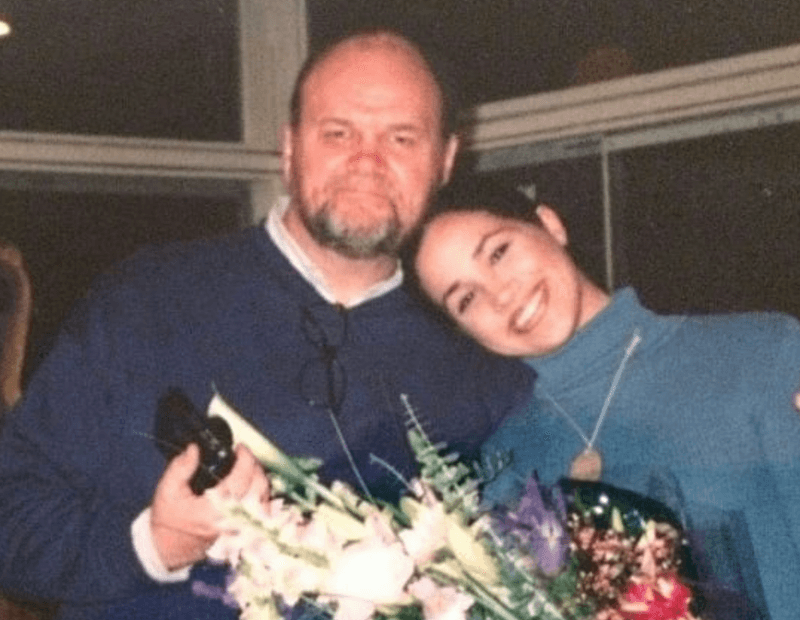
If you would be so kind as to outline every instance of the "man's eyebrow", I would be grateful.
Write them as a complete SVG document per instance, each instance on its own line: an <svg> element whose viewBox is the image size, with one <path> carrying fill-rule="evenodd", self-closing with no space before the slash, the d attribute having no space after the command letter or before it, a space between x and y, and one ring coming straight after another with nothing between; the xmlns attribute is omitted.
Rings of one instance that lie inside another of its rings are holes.
<svg viewBox="0 0 800 620"><path fill-rule="evenodd" d="M403 122L394 124L390 126L392 131L405 131L420 132L425 131L423 127L420 123L414 122L408 121L410 122Z"/></svg>
<svg viewBox="0 0 800 620"><path fill-rule="evenodd" d="M326 124L330 124L349 125L349 121L345 119L333 116L321 117L323 118L318 119L318 124L322 125Z"/></svg>

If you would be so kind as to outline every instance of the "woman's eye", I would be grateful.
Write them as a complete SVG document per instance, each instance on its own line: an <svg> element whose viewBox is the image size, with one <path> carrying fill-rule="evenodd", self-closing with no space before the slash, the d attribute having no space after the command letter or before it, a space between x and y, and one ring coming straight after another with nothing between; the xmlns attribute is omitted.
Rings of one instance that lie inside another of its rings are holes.
<svg viewBox="0 0 800 620"><path fill-rule="evenodd" d="M474 292L470 291L463 296L459 301L457 307L458 314L462 314L466 311L473 300L475 295Z"/></svg>
<svg viewBox="0 0 800 620"><path fill-rule="evenodd" d="M500 245L491 253L489 258L490 264L494 264L498 262L503 256L506 252L509 246L509 242L507 242Z"/></svg>

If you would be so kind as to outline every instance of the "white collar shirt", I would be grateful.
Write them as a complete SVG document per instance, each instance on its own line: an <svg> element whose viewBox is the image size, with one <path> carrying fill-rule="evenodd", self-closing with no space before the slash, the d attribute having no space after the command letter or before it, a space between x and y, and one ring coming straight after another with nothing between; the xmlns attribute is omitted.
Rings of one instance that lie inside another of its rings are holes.
<svg viewBox="0 0 800 620"><path fill-rule="evenodd" d="M374 284L343 304L336 299L322 272L311 260L293 238L286 228L283 220L290 203L289 197L285 196L280 198L269 212L265 225L267 233L281 252L306 281L330 304L340 304L347 308L351 308L390 292L401 285L403 280L402 264L398 260L396 269L390 277Z"/></svg>

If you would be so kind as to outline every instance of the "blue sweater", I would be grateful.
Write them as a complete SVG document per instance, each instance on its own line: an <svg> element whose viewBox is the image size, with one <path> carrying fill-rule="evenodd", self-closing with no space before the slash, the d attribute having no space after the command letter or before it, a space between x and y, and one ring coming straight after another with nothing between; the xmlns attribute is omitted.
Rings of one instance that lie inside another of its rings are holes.
<svg viewBox="0 0 800 620"><path fill-rule="evenodd" d="M409 477L417 470L405 439L405 410L399 396L405 393L434 440L443 440L466 456L475 453L515 401L529 395L532 373L525 365L490 357L428 316L402 288L343 313L323 301L274 246L263 228L254 228L224 238L144 251L98 281L88 297L75 308L53 350L32 379L22 404L9 415L0 439L0 589L24 596L63 601L61 618L229 618L237 615L220 603L191 593L197 579L220 585L223 571L215 567L198 566L189 582L177 585L155 585L142 570L131 545L130 524L150 501L166 462L152 440L157 400L173 385L184 390L202 412L215 390L292 455L313 455L324 460L323 480L342 479L355 485L355 478L327 412L308 403L307 387L299 385L318 369L322 355L319 325L346 326L334 337L345 380L339 425L372 494L392 500L401 489L400 482L370 457L376 455ZM304 318L309 311L315 318L311 327Z"/></svg>
<svg viewBox="0 0 800 620"><path fill-rule="evenodd" d="M510 456L512 463L485 489L488 502L509 503L520 494L522 481L536 469L543 483L550 484L568 473L570 461L586 446L567 415L590 437L634 330L639 329L642 340L625 366L595 444L604 459L603 481L655 497L679 510L703 554L699 558L701 575L743 593L762 613L768 609L773 620L795 620L800 610L800 418L791 403L800 378L800 325L789 316L762 313L700 317L658 316L641 307L631 289L616 293L610 305L557 353L528 361L538 374L534 397L526 411L507 420L486 445L486 454Z"/></svg>

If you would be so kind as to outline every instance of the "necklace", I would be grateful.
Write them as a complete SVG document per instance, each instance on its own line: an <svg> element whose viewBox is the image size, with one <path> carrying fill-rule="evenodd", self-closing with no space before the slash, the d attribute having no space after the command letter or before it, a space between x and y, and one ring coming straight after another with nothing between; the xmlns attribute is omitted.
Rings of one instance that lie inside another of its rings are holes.
<svg viewBox="0 0 800 620"><path fill-rule="evenodd" d="M577 423L558 402L542 388L541 392L576 431L585 444L585 448L573 458L569 472L569 477L576 480L593 481L599 481L601 477L603 462L601 454L594 446L626 365L631 356L641 340L640 331L637 327L626 349L622 360L613 378L609 391L590 437L586 435Z"/></svg>

